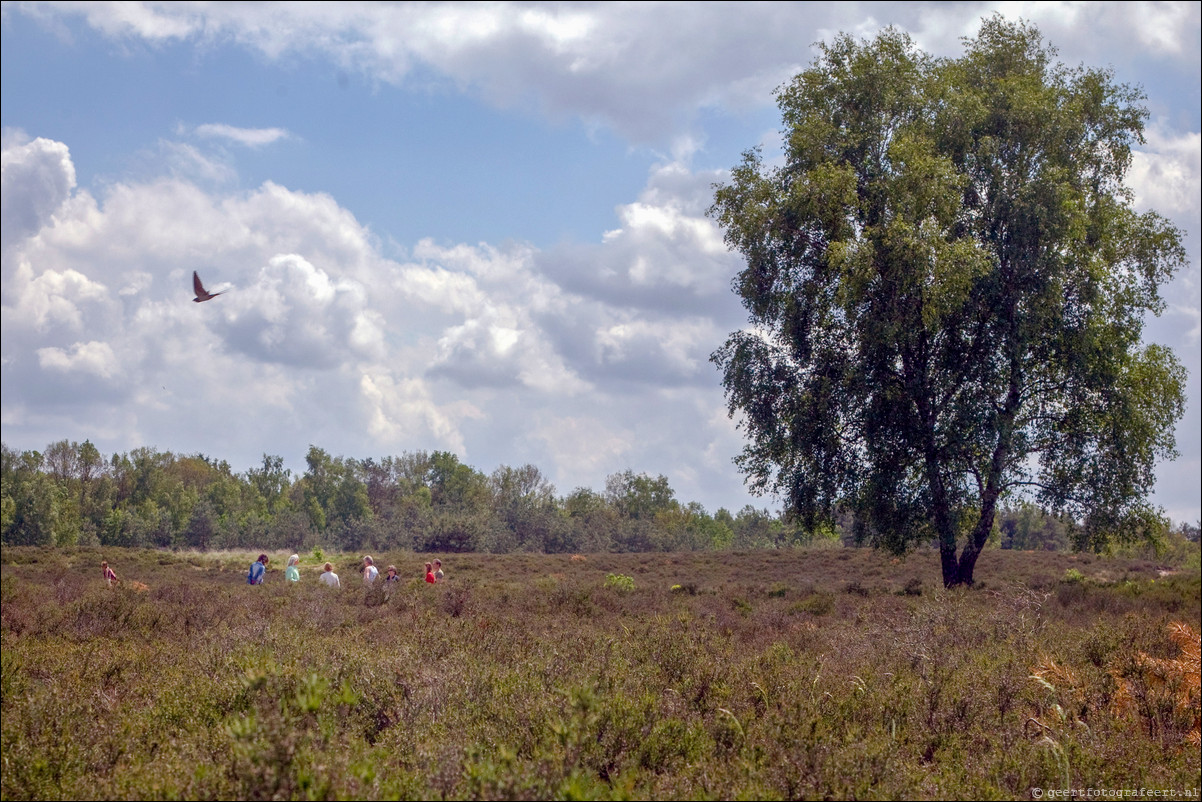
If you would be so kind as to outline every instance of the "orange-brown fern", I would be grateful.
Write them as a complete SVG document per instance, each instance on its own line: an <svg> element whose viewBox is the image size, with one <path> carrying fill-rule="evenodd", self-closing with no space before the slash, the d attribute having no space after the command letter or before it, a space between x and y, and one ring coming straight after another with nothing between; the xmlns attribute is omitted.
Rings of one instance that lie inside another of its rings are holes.
<svg viewBox="0 0 1202 802"><path fill-rule="evenodd" d="M1126 715L1136 709L1137 682L1152 692L1170 693L1179 712L1192 712L1194 721L1192 729L1186 736L1186 741L1196 746L1202 745L1202 673L1200 669L1200 653L1202 649L1202 638L1187 623L1175 622L1169 626L1171 640L1182 652L1174 659L1155 658L1141 652L1136 658L1137 676L1125 676L1115 667L1110 672L1118 687L1112 701L1112 711L1118 715Z"/></svg>

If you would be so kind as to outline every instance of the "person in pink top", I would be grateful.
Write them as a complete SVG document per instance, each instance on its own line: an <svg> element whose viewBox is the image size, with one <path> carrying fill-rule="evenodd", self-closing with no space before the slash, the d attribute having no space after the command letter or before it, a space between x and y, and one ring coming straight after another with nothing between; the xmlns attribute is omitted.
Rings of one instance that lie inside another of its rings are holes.
<svg viewBox="0 0 1202 802"><path fill-rule="evenodd" d="M102 561L102 570L103 578L110 587L115 583L120 583L119 579L113 570L108 565L107 561Z"/></svg>

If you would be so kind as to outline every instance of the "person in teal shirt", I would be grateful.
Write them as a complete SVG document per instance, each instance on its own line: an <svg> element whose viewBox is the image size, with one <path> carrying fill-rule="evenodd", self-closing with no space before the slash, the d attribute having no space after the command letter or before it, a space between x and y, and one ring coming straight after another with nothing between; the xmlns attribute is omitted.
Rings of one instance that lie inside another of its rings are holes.
<svg viewBox="0 0 1202 802"><path fill-rule="evenodd" d="M296 553L289 557L285 572L285 577L286 581L299 582L299 568L298 570L299 557Z"/></svg>

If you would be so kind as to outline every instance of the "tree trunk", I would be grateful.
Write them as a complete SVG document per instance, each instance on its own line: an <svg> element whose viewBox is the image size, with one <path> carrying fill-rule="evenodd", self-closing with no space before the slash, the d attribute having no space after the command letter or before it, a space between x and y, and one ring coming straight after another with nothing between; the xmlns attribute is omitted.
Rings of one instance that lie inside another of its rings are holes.
<svg viewBox="0 0 1202 802"><path fill-rule="evenodd" d="M1009 367L1009 384L1005 403L1000 412L998 438L992 454L985 486L981 496L981 506L978 521L963 548L957 565L953 584L972 586L975 564L992 530L997 501L1001 493L1005 466L1012 444L1015 418L1021 402L1021 360L1012 348ZM1008 316L1013 330L1014 312L1012 308ZM952 587L948 584L946 568L944 574L945 586ZM1016 334L1010 342L1017 342Z"/></svg>
<svg viewBox="0 0 1202 802"><path fill-rule="evenodd" d="M987 492L982 501L980 517L962 551L956 567L955 581L952 585L948 584L945 576L945 586L963 585L971 587L974 582L973 574L976 562L992 530L996 509L997 492Z"/></svg>
<svg viewBox="0 0 1202 802"><path fill-rule="evenodd" d="M953 523L942 475L939 469L939 463L933 449L929 449L926 458L928 478L932 492L932 511L939 542L942 574L945 587L952 587L958 583L959 565L956 553L957 532Z"/></svg>

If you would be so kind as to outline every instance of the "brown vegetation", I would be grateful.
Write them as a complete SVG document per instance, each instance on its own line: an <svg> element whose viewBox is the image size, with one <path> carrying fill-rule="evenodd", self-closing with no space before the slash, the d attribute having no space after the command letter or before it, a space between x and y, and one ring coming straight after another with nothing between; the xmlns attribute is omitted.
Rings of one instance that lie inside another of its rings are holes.
<svg viewBox="0 0 1202 802"><path fill-rule="evenodd" d="M149 798L663 798L1029 798L1030 787L1197 787L1199 750L1182 747L1197 719L1170 681L1139 715L1113 716L1116 664L1136 671L1137 655L1186 662L1183 647L1167 634L1170 622L1200 617L1197 569L1159 579L1157 562L997 551L998 580L973 590L945 591L935 554L920 551L897 564L873 551L835 548L752 552L558 555L454 555L444 585L428 586L411 571L434 555L394 551L377 555L409 577L389 597L364 590L355 573L361 555L301 555L302 582L290 586L273 566L263 587L246 586L246 569L258 551L205 553L4 547L2 572L0 794L4 799ZM93 570L102 558L147 592L105 586ZM318 586L316 575L328 559L343 578L341 590ZM1044 684L1030 680L1033 654L1056 655L1049 665Z"/></svg>

